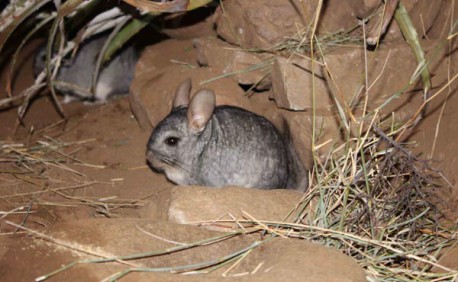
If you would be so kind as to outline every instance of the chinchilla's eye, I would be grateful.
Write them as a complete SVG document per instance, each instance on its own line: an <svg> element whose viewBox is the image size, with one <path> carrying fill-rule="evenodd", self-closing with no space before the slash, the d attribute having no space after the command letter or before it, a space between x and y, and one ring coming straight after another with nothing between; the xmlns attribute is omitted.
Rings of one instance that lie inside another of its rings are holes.
<svg viewBox="0 0 458 282"><path fill-rule="evenodd" d="M180 140L178 137L169 137L165 139L165 143L170 146L176 146Z"/></svg>

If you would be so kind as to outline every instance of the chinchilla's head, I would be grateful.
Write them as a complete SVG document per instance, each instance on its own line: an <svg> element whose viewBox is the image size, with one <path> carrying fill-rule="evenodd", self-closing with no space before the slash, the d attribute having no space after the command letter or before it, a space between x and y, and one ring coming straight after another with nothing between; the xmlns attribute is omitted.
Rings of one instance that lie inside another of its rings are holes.
<svg viewBox="0 0 458 282"><path fill-rule="evenodd" d="M205 141L202 137L203 132L212 117L215 106L215 97L212 91L206 90L200 90L190 101L191 81L188 79L179 86L176 91L171 113L156 126L148 142L147 151L147 158L151 166L158 171L163 171L166 175L168 179L178 184L189 185L197 183L195 171L198 163L200 154L205 145Z"/></svg>
<svg viewBox="0 0 458 282"><path fill-rule="evenodd" d="M34 76L37 77L46 67L47 52L47 48L46 44L44 44L40 46L35 54L33 68ZM69 68L73 62L73 59L69 58L62 58L60 62L60 68ZM52 52L51 57L51 58L56 55L56 52ZM74 72L73 75L77 74L77 72Z"/></svg>
<svg viewBox="0 0 458 282"><path fill-rule="evenodd" d="M36 77L45 69L46 63L46 45L42 45L38 50L34 58L34 63L33 68L35 78Z"/></svg>

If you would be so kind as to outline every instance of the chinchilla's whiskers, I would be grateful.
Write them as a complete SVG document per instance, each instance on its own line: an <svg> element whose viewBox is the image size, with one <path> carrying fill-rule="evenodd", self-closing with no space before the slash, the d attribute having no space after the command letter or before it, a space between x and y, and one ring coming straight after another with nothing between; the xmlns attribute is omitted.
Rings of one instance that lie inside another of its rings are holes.
<svg viewBox="0 0 458 282"><path fill-rule="evenodd" d="M193 176L195 175L195 174L192 169L187 169L188 165L170 157L163 154L159 152L155 151L154 150L154 154L163 162L167 164L180 169L188 173Z"/></svg>

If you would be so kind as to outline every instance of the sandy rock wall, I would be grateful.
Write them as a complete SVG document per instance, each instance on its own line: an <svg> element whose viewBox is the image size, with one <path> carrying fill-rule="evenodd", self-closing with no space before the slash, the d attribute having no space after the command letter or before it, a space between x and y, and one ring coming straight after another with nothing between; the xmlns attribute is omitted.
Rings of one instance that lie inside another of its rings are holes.
<svg viewBox="0 0 458 282"><path fill-rule="evenodd" d="M216 22L218 35L228 42L246 48L257 48L268 50L280 43L286 38L294 35L302 29L309 29L313 24L318 2L317 0L305 1L293 0L295 1L283 0L272 1L258 0L251 1L234 0L225 1L218 11L218 17ZM369 18L374 14L383 10L382 1L374 0L353 0L347 1L331 0L324 2L317 31L318 35L351 29L359 24L359 19ZM429 0L420 0L414 1L405 0L401 1L405 6L414 26L420 33L431 38L437 39L440 35L436 28L439 21L443 21L442 14L451 4L444 0L435 1L433 6ZM403 38L398 26L394 21L388 29L385 41L399 41ZM372 21L378 20L378 15Z"/></svg>

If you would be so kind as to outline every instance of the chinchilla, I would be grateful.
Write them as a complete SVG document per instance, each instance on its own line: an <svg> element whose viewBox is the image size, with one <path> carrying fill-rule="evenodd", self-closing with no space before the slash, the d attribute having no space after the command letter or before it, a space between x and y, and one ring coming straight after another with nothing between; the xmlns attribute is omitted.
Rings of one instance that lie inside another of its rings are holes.
<svg viewBox="0 0 458 282"><path fill-rule="evenodd" d="M138 52L134 46L130 46L121 50L106 64L101 66L97 82L94 88L95 95L91 95L91 87L95 68L99 53L108 37L104 35L88 39L82 43L74 58L64 58L57 74L55 86L56 90L65 96L64 102L68 102L74 100L79 100L97 102L104 102L113 95L124 95L129 93L129 89L134 73L135 65L138 59ZM44 70L46 63L46 46L42 46L36 54L34 61L34 71L36 77Z"/></svg>
<svg viewBox="0 0 458 282"><path fill-rule="evenodd" d="M307 174L294 149L288 136L282 135L273 124L263 117L238 107L225 105L221 106L215 106L215 94L210 90L199 90L190 101L191 81L189 78L176 89L172 112L156 126L147 144L147 159L153 169L164 172L169 180L179 185L197 185L219 187L233 185L242 187L267 189L280 188L295 189L299 191L305 191L307 187Z"/></svg>

